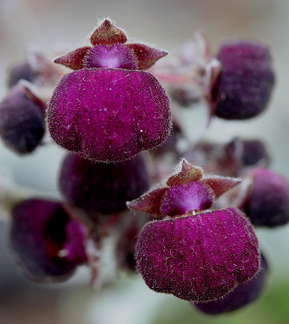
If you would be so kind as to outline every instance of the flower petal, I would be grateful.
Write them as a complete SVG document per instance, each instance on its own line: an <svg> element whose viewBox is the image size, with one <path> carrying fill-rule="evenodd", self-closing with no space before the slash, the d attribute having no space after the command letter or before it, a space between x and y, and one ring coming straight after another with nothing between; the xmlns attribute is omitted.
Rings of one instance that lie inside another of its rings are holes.
<svg viewBox="0 0 289 324"><path fill-rule="evenodd" d="M196 302L213 300L222 297L238 285L252 278L259 269L259 250L256 236L251 225L243 213L233 207L204 213L193 216L181 217L174 219L150 222L143 229L140 235L136 250L137 266L147 285L156 292L170 293L179 298Z"/></svg>
<svg viewBox="0 0 289 324"><path fill-rule="evenodd" d="M213 202L214 198L214 192L209 186L204 184L200 182L192 182L185 185L179 185L171 187L167 190L163 197L160 209L164 214L171 216L183 215L193 211L198 211L210 208Z"/></svg>
<svg viewBox="0 0 289 324"><path fill-rule="evenodd" d="M60 145L67 149L78 153L83 157L94 161L105 162L119 162L130 158L142 151L156 147L164 142L170 132L171 124L171 114L168 98L158 81L149 73L141 71L133 71L108 68L110 69L84 69L65 75L56 88L49 105L47 121L52 138Z"/></svg>

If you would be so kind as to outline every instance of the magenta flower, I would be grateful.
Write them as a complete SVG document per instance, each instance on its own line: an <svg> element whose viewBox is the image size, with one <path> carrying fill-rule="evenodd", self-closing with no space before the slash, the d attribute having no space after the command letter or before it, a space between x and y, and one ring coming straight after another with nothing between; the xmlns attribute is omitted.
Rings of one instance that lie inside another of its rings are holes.
<svg viewBox="0 0 289 324"><path fill-rule="evenodd" d="M168 293L185 300L198 302L214 300L223 296L236 287L252 278L259 271L259 261L260 257L257 239L252 226L244 214L236 208L227 208L199 214L148 223L141 232L136 249L137 267L149 288L157 292Z"/></svg>
<svg viewBox="0 0 289 324"><path fill-rule="evenodd" d="M61 146L71 151L78 153L83 157L93 161L104 162L117 162L127 160L143 150L154 148L163 143L169 134L171 126L171 114L168 97L158 81L152 74L140 70L147 69L167 53L137 43L125 44L127 39L123 31L114 26L107 18L93 33L90 40L93 47L88 46L77 49L55 60L55 62L77 70L64 76L56 88L50 102L47 119L48 125L52 138Z"/></svg>

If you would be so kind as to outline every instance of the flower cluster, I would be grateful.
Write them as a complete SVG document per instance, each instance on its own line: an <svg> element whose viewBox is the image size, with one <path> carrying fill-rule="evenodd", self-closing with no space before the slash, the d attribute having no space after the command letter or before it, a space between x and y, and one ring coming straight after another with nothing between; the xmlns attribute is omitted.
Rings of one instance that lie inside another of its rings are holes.
<svg viewBox="0 0 289 324"><path fill-rule="evenodd" d="M180 138L186 142L186 132L176 110L172 114L169 97L173 106L190 107L196 102L203 101L209 112L209 116L232 120L253 118L262 112L268 104L275 78L269 48L259 41L248 39L235 40L222 44L217 54L212 55L207 41L202 34L185 44L176 54L157 62L168 53L143 44L128 42L125 32L114 25L109 19L104 19L90 37L90 44L62 55L50 64L44 55L36 51L28 53L28 60L13 67L8 78L10 90L0 103L0 136L7 147L20 154L30 154L41 144L47 131L56 143L68 151L60 167L58 183L61 198L57 200L39 198L11 199L11 215L8 244L10 250L21 270L32 280L46 282L67 280L79 265L88 265L91 269L93 285L98 286L102 283L104 245L107 238L114 248L115 269L137 270L149 288L157 292L168 293L189 302L202 312L213 315L232 311L241 308L259 297L266 283L268 266L264 252L260 250L254 226L275 227L289 223L289 183L284 177L269 169L270 155L263 141L244 139L237 137L227 143L201 142L192 144L188 140L185 150L179 150L178 143ZM171 169L181 158L173 175ZM66 68L74 70L66 74Z"/></svg>

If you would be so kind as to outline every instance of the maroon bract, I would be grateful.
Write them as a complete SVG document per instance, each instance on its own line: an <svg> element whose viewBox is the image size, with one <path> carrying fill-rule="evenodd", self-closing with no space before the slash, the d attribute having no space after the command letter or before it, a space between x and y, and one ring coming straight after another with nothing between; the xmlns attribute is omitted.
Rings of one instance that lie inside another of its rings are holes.
<svg viewBox="0 0 289 324"><path fill-rule="evenodd" d="M259 251L257 239L251 224L242 212L234 208L227 208L174 219L150 222L142 229L136 249L137 266L147 285L156 292L168 293L185 300L198 302L214 300L223 296L240 284L252 278L259 271Z"/></svg>
<svg viewBox="0 0 289 324"><path fill-rule="evenodd" d="M171 126L171 114L168 97L158 81L152 74L138 70L147 69L166 53L141 44L125 44L126 38L122 31L112 25L109 20L105 20L102 24L91 36L91 41L94 47L86 47L80 48L57 59L56 62L77 70L63 77L55 90L49 105L47 120L52 138L61 146L71 151L79 153L83 157L93 161L104 162L118 162L126 160L142 151L156 147L163 143L169 134Z"/></svg>
<svg viewBox="0 0 289 324"><path fill-rule="evenodd" d="M219 77L212 90L214 114L221 118L232 120L241 120L254 117L261 113L266 107L271 94L275 79L269 48L265 45L258 41L245 39L235 41L227 42L222 45L217 56L221 63L221 71Z"/></svg>
<svg viewBox="0 0 289 324"><path fill-rule="evenodd" d="M12 213L12 222L9 237L9 244L13 254L21 269L30 279L38 281L53 281L66 280L75 270L77 265L85 263L87 259L84 246L85 235L86 229L81 223L71 218L67 213L59 202L39 199L30 199L22 202L15 206Z"/></svg>

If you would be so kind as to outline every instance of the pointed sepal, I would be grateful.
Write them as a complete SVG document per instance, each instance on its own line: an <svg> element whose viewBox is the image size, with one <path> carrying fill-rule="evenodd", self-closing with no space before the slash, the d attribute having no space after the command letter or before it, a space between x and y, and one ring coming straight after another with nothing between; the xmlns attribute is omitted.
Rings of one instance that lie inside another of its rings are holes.
<svg viewBox="0 0 289 324"><path fill-rule="evenodd" d="M88 54L91 49L91 47L90 46L86 46L77 49L73 51L67 53L62 56L59 57L54 60L54 63L61 64L65 66L74 70L78 70L83 68L84 66L84 57Z"/></svg>
<svg viewBox="0 0 289 324"><path fill-rule="evenodd" d="M237 178L225 177L217 176L213 176L201 180L202 183L207 185L210 186L213 191L215 195L215 198L217 198L227 191L234 187L240 183L241 183L241 179Z"/></svg>
<svg viewBox="0 0 289 324"><path fill-rule="evenodd" d="M114 26L110 20L109 19L105 19L101 25L93 32L90 38L90 41L93 46L100 44L105 45L109 45L117 43L124 43L128 40L124 32L120 29Z"/></svg>
<svg viewBox="0 0 289 324"><path fill-rule="evenodd" d="M165 215L160 209L161 203L164 195L167 191L169 188L165 187L164 188L160 188L153 190L130 202L127 202L127 207L134 210L147 213L157 219L161 219L165 217Z"/></svg>
<svg viewBox="0 0 289 324"><path fill-rule="evenodd" d="M177 167L177 170L181 165L181 171L174 175L170 177L167 181L167 185L170 186L180 185L187 184L193 181L199 181L203 176L203 172L202 168L194 166L189 163L184 159L183 159Z"/></svg>
<svg viewBox="0 0 289 324"><path fill-rule="evenodd" d="M131 44L126 44L127 47L131 49L134 53L138 60L138 68L141 70L145 70L149 68L154 65L156 61L165 56L169 53L156 49L143 44L135 43Z"/></svg>

